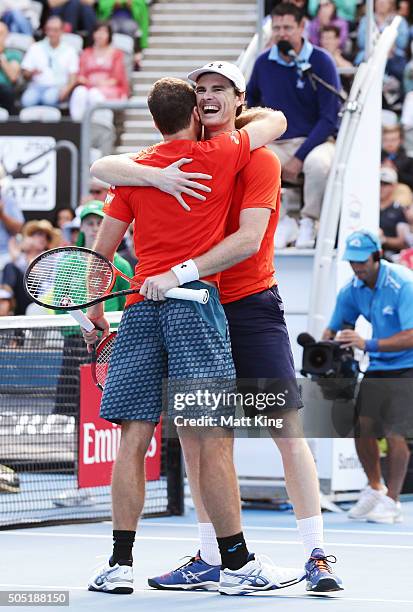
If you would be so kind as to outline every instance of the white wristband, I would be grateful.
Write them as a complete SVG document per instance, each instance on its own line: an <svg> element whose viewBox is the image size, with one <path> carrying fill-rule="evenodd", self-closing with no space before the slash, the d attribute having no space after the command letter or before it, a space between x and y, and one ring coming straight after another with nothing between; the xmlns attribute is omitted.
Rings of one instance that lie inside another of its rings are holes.
<svg viewBox="0 0 413 612"><path fill-rule="evenodd" d="M199 272L197 267L194 261L191 259L174 266L171 269L177 277L179 281L179 286L184 284L195 280L199 280Z"/></svg>

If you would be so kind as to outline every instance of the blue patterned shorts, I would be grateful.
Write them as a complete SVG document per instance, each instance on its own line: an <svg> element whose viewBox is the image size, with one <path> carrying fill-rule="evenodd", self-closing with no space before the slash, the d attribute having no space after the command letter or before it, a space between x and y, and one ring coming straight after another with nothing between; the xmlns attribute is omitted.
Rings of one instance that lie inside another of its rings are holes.
<svg viewBox="0 0 413 612"><path fill-rule="evenodd" d="M137 303L126 309L122 317L110 363L99 416L112 422L139 420L158 423L163 406L168 409L169 416L173 416L174 404L170 396L178 390L185 393L195 392L200 386L212 391L234 390L235 371L232 359L227 321L216 289L208 286L211 300L205 305L187 301L171 299L162 302L146 301ZM188 411L185 407L185 416L199 416L199 407L194 406ZM184 285L190 288L205 288L206 284L197 281ZM165 379L167 379L168 400L165 400Z"/></svg>

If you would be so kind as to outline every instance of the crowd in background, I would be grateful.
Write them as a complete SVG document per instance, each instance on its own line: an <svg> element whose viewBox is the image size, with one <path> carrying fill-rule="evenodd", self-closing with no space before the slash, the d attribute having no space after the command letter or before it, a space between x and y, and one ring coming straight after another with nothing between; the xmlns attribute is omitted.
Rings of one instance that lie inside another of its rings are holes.
<svg viewBox="0 0 413 612"><path fill-rule="evenodd" d="M380 201L380 232L383 249L387 258L411 266L413 255L411 238L413 213L413 8L410 0L374 0L374 19L379 33L397 16L401 18L396 39L386 63L382 98L382 159ZM306 182L317 175L317 184L325 187L331 165L334 142L340 120L337 96L325 94L321 100L322 86L317 85L318 92L314 91L314 108L323 104L322 111L313 113L315 118L307 133L288 133L286 138L296 145L282 160L284 184L282 213L276 237L277 249L289 247L310 248L314 247L324 191L316 194L316 189L307 187ZM273 22L273 36L267 41L268 59L283 64L273 46L277 41L275 21L282 19L279 9L282 4L294 5L304 14L302 39L326 51L336 67L336 76L330 74L326 79L333 87L338 82L344 97L349 92L356 68L365 57L366 45L366 27L365 2L358 0L267 0L265 7ZM257 60L247 92L248 102L253 105L261 103L283 110L289 119L289 125L297 125L299 117L312 114L307 99L294 117L294 103L301 95L297 93L294 100L282 100L281 89L269 91L264 81L274 70L270 63ZM323 72L328 75L328 60L315 64L316 56L314 51L310 59L314 73ZM294 211L294 189L301 175L300 212ZM323 122L329 122L329 127L324 126L324 138L309 142ZM306 44L299 51L301 61L309 58L311 51ZM279 140L275 152L282 157L287 147ZM293 136L309 137L303 143ZM303 153L297 145L308 148ZM280 78L284 79L286 73L281 71Z"/></svg>
<svg viewBox="0 0 413 612"><path fill-rule="evenodd" d="M105 100L121 100L128 96L128 74L132 69L139 70L143 52L148 43L149 16L146 0L46 0L42 2L27 0L0 0L0 106L13 115L22 108L37 105L57 106L64 109L68 103L72 120L80 121L88 102L99 102ZM112 40L114 34L120 34L116 40Z"/></svg>
<svg viewBox="0 0 413 612"><path fill-rule="evenodd" d="M24 108L40 104L62 108L76 121L81 121L88 106L106 100L121 100L128 98L130 70L138 68L148 41L149 20L147 0L43 0L39 3L28 0L0 0L0 106L13 114ZM402 16L397 38L387 61L383 90L383 126L380 201L380 235L385 257L413 268L413 8L410 0L375 0L375 19L379 32L390 23L396 15ZM25 223L24 216L11 197L2 194L0 202L0 314L30 312L30 305L20 289L21 278L29 262L43 249L58 245L77 244L80 228L79 212L64 207L57 212L54 225L45 220ZM339 87L344 94L350 89L355 67L363 60L366 43L365 4L357 0L292 0L304 13L304 40L327 51L339 74ZM294 215L282 215L276 238L276 247L299 246ZM123 50L115 45L114 36L117 32L132 39L131 66ZM107 186L93 181L88 200L103 200ZM127 236L120 248L123 256L133 265L135 260ZM266 0L266 13L270 13L286 0ZM26 37L27 48L23 50L13 40L14 34ZM318 221L321 205L311 221L311 236L315 238L314 226ZM323 143L330 147L328 156L332 159L334 134ZM302 246L313 246L313 241L304 241ZM339 106L337 102L335 113L339 122ZM282 165L288 171L290 166L288 161ZM283 202L288 200L285 188ZM273 40L266 45L270 50Z"/></svg>

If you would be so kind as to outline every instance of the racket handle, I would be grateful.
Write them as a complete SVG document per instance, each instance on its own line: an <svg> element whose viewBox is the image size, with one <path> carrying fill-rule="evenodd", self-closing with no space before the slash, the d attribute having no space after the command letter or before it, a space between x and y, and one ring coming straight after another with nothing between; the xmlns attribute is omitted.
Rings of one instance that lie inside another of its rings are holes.
<svg viewBox="0 0 413 612"><path fill-rule="evenodd" d="M206 304L209 299L209 291L206 289L198 289L198 290L183 288L174 288L169 290L165 293L165 297L198 302L199 303Z"/></svg>
<svg viewBox="0 0 413 612"><path fill-rule="evenodd" d="M86 331L90 332L96 329L94 325L86 315L80 310L72 310L74 311L69 311L69 313L77 322L82 328L86 329Z"/></svg>

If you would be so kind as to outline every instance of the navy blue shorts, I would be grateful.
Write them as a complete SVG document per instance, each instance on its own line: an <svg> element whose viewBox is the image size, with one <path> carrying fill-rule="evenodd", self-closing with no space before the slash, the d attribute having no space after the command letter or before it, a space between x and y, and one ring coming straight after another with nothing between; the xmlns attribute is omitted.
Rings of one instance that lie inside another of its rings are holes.
<svg viewBox="0 0 413 612"><path fill-rule="evenodd" d="M301 408L303 405L295 374L294 364L289 337L284 315L284 306L276 285L269 289L246 297L240 300L223 305L228 319L233 357L236 370L238 388L242 391L246 390L280 395L280 400L271 405L261 408L261 412L268 413L280 410Z"/></svg>
<svg viewBox="0 0 413 612"><path fill-rule="evenodd" d="M126 309L122 317L110 362L99 416L115 423L132 420L140 420L158 423L163 407L168 409L169 416L191 418L219 414L220 402L197 396L194 401L192 396L198 392L217 393L235 390L235 373L231 352L227 321L216 288L208 286L211 300L205 305L189 301L169 299L160 303L150 300L137 303ZM205 283L193 282L185 285L191 288L206 288ZM223 410L224 415L232 414L233 407L228 411Z"/></svg>

